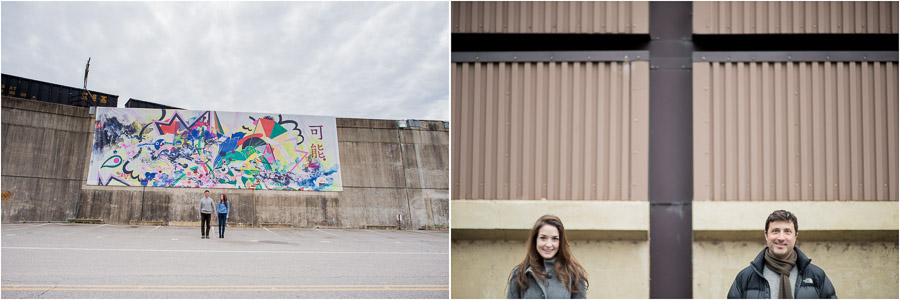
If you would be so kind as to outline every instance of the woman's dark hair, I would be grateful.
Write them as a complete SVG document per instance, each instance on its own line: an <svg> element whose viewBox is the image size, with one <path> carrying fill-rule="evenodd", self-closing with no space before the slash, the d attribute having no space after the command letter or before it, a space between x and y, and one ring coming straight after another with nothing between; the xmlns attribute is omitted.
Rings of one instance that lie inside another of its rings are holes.
<svg viewBox="0 0 900 300"><path fill-rule="evenodd" d="M227 206L228 205L228 201L227 196L228 195L222 194L222 198L220 200L220 204L223 200Z"/></svg>
<svg viewBox="0 0 900 300"><path fill-rule="evenodd" d="M571 251L562 221L558 217L550 215L544 215L538 219L531 231L527 245L528 245L526 257L518 266L515 276L519 289L523 291L528 288L528 279L524 271L530 266L535 271L534 273L540 280L545 281L547 270L543 270L544 268L543 259L538 252L536 248L536 240L540 230L543 226L548 225L556 227L559 232L560 238L558 251L556 255L555 272L563 284L568 287L571 293L578 293L578 283L583 282L586 291L588 284L587 275L585 270L582 266L574 257Z"/></svg>

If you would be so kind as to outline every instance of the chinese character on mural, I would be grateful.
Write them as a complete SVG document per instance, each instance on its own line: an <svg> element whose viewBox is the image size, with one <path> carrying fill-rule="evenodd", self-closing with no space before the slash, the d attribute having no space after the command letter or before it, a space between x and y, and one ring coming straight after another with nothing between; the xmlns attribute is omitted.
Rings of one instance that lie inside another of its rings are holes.
<svg viewBox="0 0 900 300"><path fill-rule="evenodd" d="M321 140L323 138L322 127L324 126L320 125L316 125L318 126L309 126L310 128L310 133L315 136L319 139Z"/></svg>

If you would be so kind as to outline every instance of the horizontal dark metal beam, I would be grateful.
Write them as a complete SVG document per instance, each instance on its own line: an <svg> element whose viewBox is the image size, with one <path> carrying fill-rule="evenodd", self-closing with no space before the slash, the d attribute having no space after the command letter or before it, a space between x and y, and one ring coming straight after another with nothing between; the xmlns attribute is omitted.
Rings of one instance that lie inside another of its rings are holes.
<svg viewBox="0 0 900 300"><path fill-rule="evenodd" d="M689 37L693 40L695 51L896 51L898 47L898 34L892 34L711 34L694 34Z"/></svg>
<svg viewBox="0 0 900 300"><path fill-rule="evenodd" d="M451 62L557 62L561 61L568 62L609 61L621 62L624 61L649 61L649 51L563 51L541 52L451 52Z"/></svg>
<svg viewBox="0 0 900 300"><path fill-rule="evenodd" d="M777 51L766 51L764 52L693 52L693 62L800 62L821 62L832 61L836 62L889 61L898 62L898 51L793 51L789 52Z"/></svg>
<svg viewBox="0 0 900 300"><path fill-rule="evenodd" d="M646 50L650 39L649 34L530 34L470 33L453 33L451 37L451 52L514 51L619 51Z"/></svg>

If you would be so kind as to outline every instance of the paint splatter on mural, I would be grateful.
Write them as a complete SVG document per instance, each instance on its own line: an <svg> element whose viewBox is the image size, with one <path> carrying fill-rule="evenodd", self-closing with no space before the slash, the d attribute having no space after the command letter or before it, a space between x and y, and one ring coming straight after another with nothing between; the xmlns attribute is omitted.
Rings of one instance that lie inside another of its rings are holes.
<svg viewBox="0 0 900 300"><path fill-rule="evenodd" d="M289 190L342 191L335 117L228 112L150 109L113 108L97 107L95 130L88 185L221 188Z"/></svg>

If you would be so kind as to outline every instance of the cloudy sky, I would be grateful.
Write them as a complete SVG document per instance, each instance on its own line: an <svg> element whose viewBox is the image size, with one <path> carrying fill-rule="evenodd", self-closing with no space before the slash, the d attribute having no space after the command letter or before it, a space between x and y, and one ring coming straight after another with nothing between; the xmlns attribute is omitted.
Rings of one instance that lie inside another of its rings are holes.
<svg viewBox="0 0 900 300"><path fill-rule="evenodd" d="M252 2L248 3L98 2L3 2L1 14L0 71L7 74L75 87L82 86L85 62L92 57L88 89L119 96L119 107L132 98L195 110L214 110L336 116L352 118L449 120L449 2Z"/></svg>

